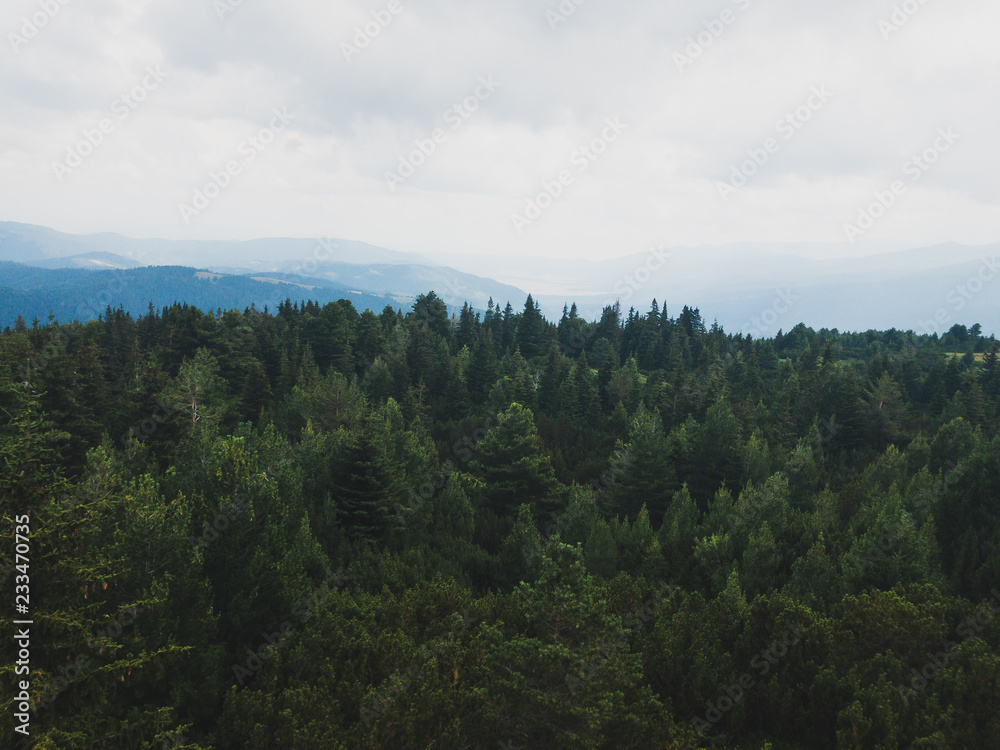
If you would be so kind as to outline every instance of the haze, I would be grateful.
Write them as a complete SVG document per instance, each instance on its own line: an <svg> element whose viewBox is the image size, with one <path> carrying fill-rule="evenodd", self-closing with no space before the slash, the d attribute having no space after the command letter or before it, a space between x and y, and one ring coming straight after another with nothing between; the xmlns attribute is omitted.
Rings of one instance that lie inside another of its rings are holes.
<svg viewBox="0 0 1000 750"><path fill-rule="evenodd" d="M801 243L797 252L827 259L955 242L979 246L998 241L998 75L1000 6L984 1L810 3L756 0L687 3L531 2L276 2L223 0L53 2L11 1L3 23L5 50L0 60L0 154L2 218L73 232L119 232L136 237L242 239L271 236L351 238L402 251L469 259L494 255L596 260L645 252L649 248L731 243ZM192 215L196 189L217 195ZM860 210L869 213L869 226L852 237L845 224L862 228Z"/></svg>

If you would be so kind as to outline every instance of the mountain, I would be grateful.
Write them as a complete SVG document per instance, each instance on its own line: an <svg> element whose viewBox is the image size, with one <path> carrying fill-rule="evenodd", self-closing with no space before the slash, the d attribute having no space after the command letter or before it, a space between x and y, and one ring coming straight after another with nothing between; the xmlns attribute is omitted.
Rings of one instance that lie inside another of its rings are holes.
<svg viewBox="0 0 1000 750"><path fill-rule="evenodd" d="M392 296L411 297L433 290L450 305L459 306L465 302L480 310L485 309L490 298L498 302L522 302L527 295L522 289L446 267L408 264L370 264L323 262L310 266L308 272L290 263L260 264L274 270L269 273L263 270L253 271L238 268L210 267L210 270L247 275L257 279L263 274L298 280L304 283L334 282L347 289L371 291Z"/></svg>
<svg viewBox="0 0 1000 750"><path fill-rule="evenodd" d="M185 265L198 266L226 264L253 269L254 265L278 261L306 263L310 258L328 259L331 255L340 262L357 262L361 259L374 263L421 263L427 261L422 256L394 251L355 241L294 238L271 238L246 241L213 241L146 239L134 238L112 233L81 235L69 234L34 225L12 222L0 222L0 259L33 264L45 259L64 258L96 252L109 253L136 261L141 265Z"/></svg>
<svg viewBox="0 0 1000 750"><path fill-rule="evenodd" d="M244 276L228 276L186 267L162 266L120 270L45 269L8 262L0 262L0 327L12 326L19 315L30 325L34 317L44 324L51 312L58 322L85 321L97 318L108 307L122 307L134 316L145 314L150 304L159 309L177 302L184 302L207 311L235 309L242 310L252 305L273 310L287 298L297 301L307 299L323 304L342 299L349 299L358 311L369 309L380 313L387 305L399 309L408 308L413 300L350 291L336 285L308 284L277 279L254 279Z"/></svg>
<svg viewBox="0 0 1000 750"><path fill-rule="evenodd" d="M769 336L803 322L813 327L861 331L873 328L930 331L928 323L941 316L937 328L980 322L987 333L1000 333L1000 244L969 246L953 243L860 256L856 247L845 245L743 243L723 246L675 247L598 261L533 258L529 266L520 258L442 256L437 259L514 284L524 284L529 273L535 297L547 315L556 315L567 302L576 302L581 315L593 320L605 306L620 300L624 314L632 307L644 313L655 298L676 313L682 305L698 306L711 322L714 318L727 330Z"/></svg>
<svg viewBox="0 0 1000 750"><path fill-rule="evenodd" d="M345 289L387 297L415 297L432 289L451 306L459 306L465 301L483 310L491 297L497 301L522 301L527 295L521 289L436 264L422 255L399 252L352 240L332 239L271 238L245 241L180 241L130 238L115 234L71 235L32 225L0 221L0 261L11 261L46 268L132 268L144 266L183 266L253 277L270 274L280 274L335 282Z"/></svg>
<svg viewBox="0 0 1000 750"><path fill-rule="evenodd" d="M727 330L767 337L802 322L816 329L867 330L872 328L943 332L954 324L982 323L985 334L1000 332L1000 245L970 246L953 243L910 249L887 246L877 253L846 244L798 243L745 243L717 246L680 246L597 261L537 257L412 254L349 240L274 238L245 241L176 241L130 238L115 234L71 235L32 225L0 222L0 259L51 269L125 269L154 266L182 266L245 279L241 299L268 299L255 284L285 284L288 296L302 300L314 294L367 296L406 306L419 294L433 290L452 308L468 301L475 309L485 309L489 299L520 308L528 289L548 316L557 317L565 304L575 302L583 318L598 319L604 307L620 302L625 315L631 307L645 313L654 298L676 314L682 305L698 306L709 322L715 320ZM165 297L218 307L217 295L208 295L195 283L172 278ZM15 305L14 286L0 269L0 286L8 287L8 305ZM58 301L49 297L42 303L28 302L32 314Z"/></svg>

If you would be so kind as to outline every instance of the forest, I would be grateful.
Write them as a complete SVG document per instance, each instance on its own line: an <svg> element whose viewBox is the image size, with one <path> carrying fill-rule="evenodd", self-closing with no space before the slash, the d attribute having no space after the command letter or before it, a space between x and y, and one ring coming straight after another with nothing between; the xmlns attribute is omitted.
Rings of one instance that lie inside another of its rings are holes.
<svg viewBox="0 0 1000 750"><path fill-rule="evenodd" d="M350 301L282 303L275 308L214 311L179 303L135 316L119 307L83 324L18 320L0 335L0 485L5 545L0 572L7 601L15 597L14 528L27 515L31 532L31 739L15 733L7 710L0 746L68 750L91 748L207 750L640 748L782 750L1000 748L1000 373L998 341L977 324L930 336L897 330L850 333L798 325L767 340L727 332L690 307L624 311L613 304L594 322L567 306L557 323L545 319L535 302L451 310L430 292L408 310L358 311ZM17 645L5 636L0 679L5 700L17 694Z"/></svg>

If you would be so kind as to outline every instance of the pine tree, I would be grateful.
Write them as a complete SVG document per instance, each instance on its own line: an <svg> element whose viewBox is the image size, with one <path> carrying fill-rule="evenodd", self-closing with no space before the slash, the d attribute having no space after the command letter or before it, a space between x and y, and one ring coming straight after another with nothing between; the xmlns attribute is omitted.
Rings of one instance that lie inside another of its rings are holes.
<svg viewBox="0 0 1000 750"><path fill-rule="evenodd" d="M196 351L193 357L182 364L177 375L162 393L162 400L178 411L186 426L189 436L193 436L218 425L227 416L230 406L229 402L225 395L226 385L219 375L217 361L206 349L202 348Z"/></svg>
<svg viewBox="0 0 1000 750"><path fill-rule="evenodd" d="M648 413L644 406L640 405L630 425L627 440L619 442L611 459L609 470L614 481L607 493L607 504L611 513L634 519L643 505L649 506L653 522L659 525L674 492L678 488L675 472L669 461L669 448L657 415Z"/></svg>
<svg viewBox="0 0 1000 750"><path fill-rule="evenodd" d="M496 357L492 332L484 327L479 335L477 345L472 351L467 378L470 397L475 404L480 404L484 403L493 385L496 381L499 370Z"/></svg>
<svg viewBox="0 0 1000 750"><path fill-rule="evenodd" d="M419 329L425 328L435 335L450 341L452 337L452 331L448 316L446 303L433 292L423 295L419 295L413 305L413 312L408 318L413 326Z"/></svg>
<svg viewBox="0 0 1000 750"><path fill-rule="evenodd" d="M526 300L524 309L518 322L517 331L517 344L524 357L530 360L544 352L542 339L544 331L547 325L542 316L540 310L529 293Z"/></svg>
<svg viewBox="0 0 1000 750"><path fill-rule="evenodd" d="M464 302L459 318L456 334L456 346L460 350L464 347L473 348L477 344L480 325L478 316L468 304Z"/></svg>
<svg viewBox="0 0 1000 750"><path fill-rule="evenodd" d="M549 350L545 365L540 378L538 400L540 410L544 413L555 415L558 407L557 396L563 377L563 363L557 347L552 345Z"/></svg>
<svg viewBox="0 0 1000 750"><path fill-rule="evenodd" d="M612 611L583 564L581 552L552 538L543 549L540 576L536 584L522 583L510 597L510 611L484 655L488 663L501 665L492 672L490 691L497 717L495 728L500 737L512 737L525 747L599 747L607 745L610 736L617 745L665 746L669 722L643 679L640 658L631 651L621 616Z"/></svg>
<svg viewBox="0 0 1000 750"><path fill-rule="evenodd" d="M610 579L614 577L618 568L618 549L614 537L607 523L603 520L598 520L594 525L593 529L584 546L584 552L588 571L595 575Z"/></svg>
<svg viewBox="0 0 1000 750"><path fill-rule="evenodd" d="M253 422L259 418L262 410L271 404L271 387L264 367L258 360L254 359L250 363L243 380L242 392L240 399L240 416L242 420Z"/></svg>
<svg viewBox="0 0 1000 750"><path fill-rule="evenodd" d="M517 316L514 312L513 308L509 300L504 309L502 317L500 320L500 336L495 336L495 342L499 345L498 356L511 351L516 344Z"/></svg>
<svg viewBox="0 0 1000 750"><path fill-rule="evenodd" d="M382 539L401 522L396 512L402 490L399 474L389 461L385 444L380 444L371 426L349 434L335 461L335 469L333 475L333 497L345 528L354 536L375 540Z"/></svg>
<svg viewBox="0 0 1000 750"><path fill-rule="evenodd" d="M513 403L497 416L497 425L489 431L478 447L477 453L469 465L470 471L484 482L484 493L487 505L496 515L513 517L516 508L522 504L530 504L537 515L546 516L562 506L565 491L556 479L550 458L543 450L531 411L518 403Z"/></svg>

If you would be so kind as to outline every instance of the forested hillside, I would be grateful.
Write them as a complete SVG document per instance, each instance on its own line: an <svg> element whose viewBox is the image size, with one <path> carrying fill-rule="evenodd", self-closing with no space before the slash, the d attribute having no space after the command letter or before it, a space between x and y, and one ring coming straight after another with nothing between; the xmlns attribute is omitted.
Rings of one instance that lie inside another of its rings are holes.
<svg viewBox="0 0 1000 750"><path fill-rule="evenodd" d="M57 322L76 320L84 322L99 318L109 305L135 316L146 314L150 307L163 308L181 299L205 311L240 309L253 305L259 309L277 306L289 293L308 294L320 304L345 299L361 309L381 310L386 306L401 307L393 297L352 290L331 281L284 274L270 274L258 277L217 274L188 267L160 266L111 271L99 271L79 269L46 269L0 261L0 326L13 326L18 318L48 320L51 314Z"/></svg>
<svg viewBox="0 0 1000 750"><path fill-rule="evenodd" d="M419 297L411 311L357 312L350 301L209 314L180 304L136 318L119 308L85 324L17 325L0 335L0 501L10 543L16 516L31 516L33 746L40 748L282 748L703 748L844 749L1000 747L1000 463L998 342L960 324L940 338L895 331L847 334L798 326L767 341L726 333L691 308L623 312L610 306L592 323L567 310L557 324L544 319L534 302L450 316L434 293ZM15 644L3 640L3 695L15 695ZM16 571L4 556L4 591L13 594ZM17 736L5 721L0 746L15 747Z"/></svg>

